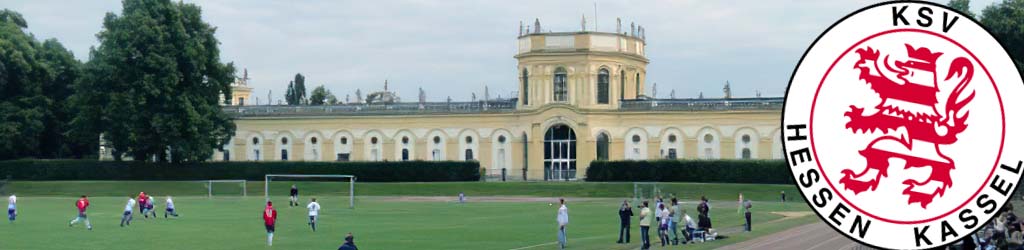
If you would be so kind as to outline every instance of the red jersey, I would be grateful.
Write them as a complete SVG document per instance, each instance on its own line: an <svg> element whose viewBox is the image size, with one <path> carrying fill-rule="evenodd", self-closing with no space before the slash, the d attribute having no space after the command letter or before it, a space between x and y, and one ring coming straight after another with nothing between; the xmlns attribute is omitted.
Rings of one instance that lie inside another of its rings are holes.
<svg viewBox="0 0 1024 250"><path fill-rule="evenodd" d="M76 203L76 207L77 207L80 213L84 213L89 205L89 201L85 198L80 198Z"/></svg>
<svg viewBox="0 0 1024 250"><path fill-rule="evenodd" d="M277 213L272 206L267 206L263 212L263 218L265 222L265 225L272 226L274 225L276 221Z"/></svg>
<svg viewBox="0 0 1024 250"><path fill-rule="evenodd" d="M140 193L140 194L137 199L137 201L141 204L146 204L147 197L144 193Z"/></svg>

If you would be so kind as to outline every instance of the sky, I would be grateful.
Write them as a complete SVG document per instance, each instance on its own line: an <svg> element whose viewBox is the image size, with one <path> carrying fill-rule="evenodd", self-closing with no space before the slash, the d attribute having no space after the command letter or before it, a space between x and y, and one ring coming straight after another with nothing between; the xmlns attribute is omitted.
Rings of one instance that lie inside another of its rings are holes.
<svg viewBox="0 0 1024 250"><path fill-rule="evenodd" d="M419 88L423 88L429 101L443 101L449 96L456 100L469 100L473 92L482 97L486 85L492 97L507 97L517 89L516 39L520 22L531 24L538 17L545 31L579 31L581 15L586 15L589 30L614 32L616 18L622 18L625 28L632 22L645 26L647 41L647 94L651 95L653 83L657 84L657 98L667 98L674 89L676 98L697 97L702 91L705 97L721 97L723 84L729 81L734 97L753 97L759 92L764 96L783 96L793 69L803 53L816 37L834 22L851 12L877 1L852 0L846 1L665 0L573 1L528 0L508 1L435 0L321 1L217 0L207 1L185 0L201 6L204 20L217 28L222 61L234 63L240 72L247 68L254 97L265 105L269 90L275 103L282 99L288 83L299 72L306 77L307 92L322 84L342 100L360 88L364 94L382 89L384 81L406 101L416 101ZM107 12L121 13L121 1L112 0L68 1L50 0L0 0L0 7L20 12L28 23L28 30L39 39L56 38L84 62L91 47L99 45L95 35L102 27L102 19ZM996 0L971 1L971 10L976 13Z"/></svg>

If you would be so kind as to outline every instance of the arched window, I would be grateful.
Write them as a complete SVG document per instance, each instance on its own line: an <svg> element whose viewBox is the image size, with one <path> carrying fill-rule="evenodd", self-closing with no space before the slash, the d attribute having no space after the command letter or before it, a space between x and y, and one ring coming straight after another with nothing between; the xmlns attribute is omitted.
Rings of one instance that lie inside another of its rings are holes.
<svg viewBox="0 0 1024 250"><path fill-rule="evenodd" d="M472 149L466 149L465 152L465 160L468 161L474 160L473 151Z"/></svg>
<svg viewBox="0 0 1024 250"><path fill-rule="evenodd" d="M609 72L605 69L601 69L598 74L597 87L597 104L609 104Z"/></svg>
<svg viewBox="0 0 1024 250"><path fill-rule="evenodd" d="M554 101L559 102L563 102L567 101L568 90L567 85L567 71L563 68L560 67L556 69L555 74L553 78L553 91Z"/></svg>
<svg viewBox="0 0 1024 250"><path fill-rule="evenodd" d="M409 150L407 149L402 149L402 161L408 161L409 159Z"/></svg>
<svg viewBox="0 0 1024 250"><path fill-rule="evenodd" d="M602 133L598 135L596 148L597 150L596 155L597 153L597 160L609 160L609 139L606 133Z"/></svg>
<svg viewBox="0 0 1024 250"><path fill-rule="evenodd" d="M638 72L635 76L635 83L636 81L635 88L635 94L636 98L639 98L641 95L641 82L639 73Z"/></svg>
<svg viewBox="0 0 1024 250"><path fill-rule="evenodd" d="M522 104L525 105L529 105L529 86L528 73L527 69L524 68L522 72L522 77L523 93L522 97L523 99Z"/></svg>
<svg viewBox="0 0 1024 250"><path fill-rule="evenodd" d="M282 149L281 152L281 160L283 161L287 161L288 159L288 150L286 149Z"/></svg>
<svg viewBox="0 0 1024 250"><path fill-rule="evenodd" d="M625 80L626 82L625 76L625 72L624 70L620 72L620 100L624 100L625 98L625 94L624 96L625 90Z"/></svg>

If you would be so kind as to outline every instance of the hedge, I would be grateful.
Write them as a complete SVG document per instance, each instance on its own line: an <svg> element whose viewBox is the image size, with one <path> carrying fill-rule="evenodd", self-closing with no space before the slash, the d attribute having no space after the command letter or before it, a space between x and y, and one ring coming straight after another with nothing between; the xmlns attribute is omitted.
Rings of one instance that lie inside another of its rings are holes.
<svg viewBox="0 0 1024 250"><path fill-rule="evenodd" d="M421 161L399 162L227 162L183 163L179 164L146 162L79 160L15 160L11 161L0 161L0 180L9 176L14 180L199 180L232 179L263 180L265 174L336 174L355 175L360 182L424 182L447 181L476 181L480 179L479 164L475 162L433 162Z"/></svg>
<svg viewBox="0 0 1024 250"><path fill-rule="evenodd" d="M587 170L586 181L639 181L662 182L698 182L721 183L793 184L791 173L784 160L659 160L655 161L593 161Z"/></svg>

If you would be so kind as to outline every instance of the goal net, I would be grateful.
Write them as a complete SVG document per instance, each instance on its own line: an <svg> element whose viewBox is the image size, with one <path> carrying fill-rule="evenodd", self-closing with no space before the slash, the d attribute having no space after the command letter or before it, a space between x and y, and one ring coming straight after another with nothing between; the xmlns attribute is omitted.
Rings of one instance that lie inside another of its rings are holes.
<svg viewBox="0 0 1024 250"><path fill-rule="evenodd" d="M240 195L244 197L247 196L247 180L206 180L208 181L203 181L207 189L208 197L211 198L215 195Z"/></svg>
<svg viewBox="0 0 1024 250"><path fill-rule="evenodd" d="M643 201L648 201L655 202L656 197L660 196L664 198L667 196L667 193L663 193L662 187L656 182L635 182L633 186L634 186L634 192L633 196L634 200L634 204L639 204Z"/></svg>
<svg viewBox="0 0 1024 250"><path fill-rule="evenodd" d="M265 176L265 187L264 198L269 201L271 194L288 196L290 190L293 185L299 190L300 197L318 196L323 197L339 196L348 195L349 208L354 208L354 184L356 180L356 176L352 175L314 175L292 174L269 174Z"/></svg>

